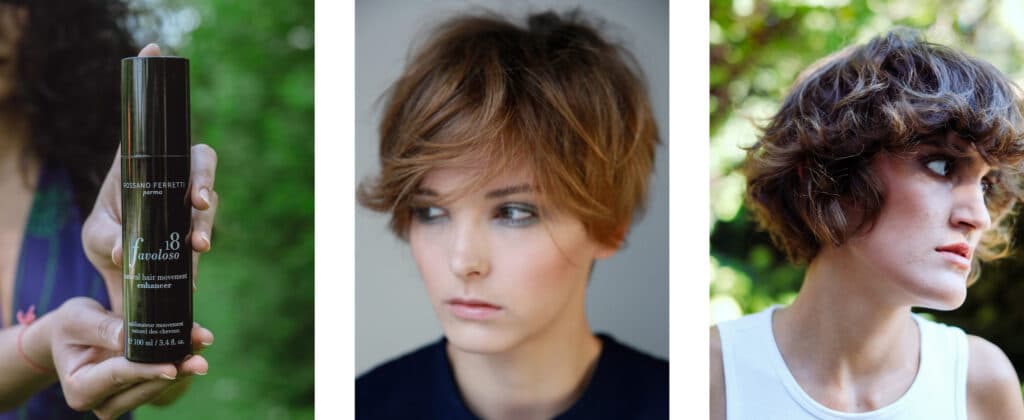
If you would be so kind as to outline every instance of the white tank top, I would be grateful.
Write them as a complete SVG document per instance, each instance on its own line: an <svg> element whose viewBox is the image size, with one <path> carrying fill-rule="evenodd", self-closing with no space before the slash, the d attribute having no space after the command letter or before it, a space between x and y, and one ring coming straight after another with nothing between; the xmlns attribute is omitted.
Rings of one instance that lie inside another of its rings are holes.
<svg viewBox="0 0 1024 420"><path fill-rule="evenodd" d="M927 419L931 420L946 419L966 420L966 382L968 358L967 337L961 329L930 321L914 315L920 332L921 349L918 373L909 389L895 402L874 411L858 413L847 413L828 408L811 398L798 384L788 369L777 346L772 329L772 314L778 306L774 306L761 312L719 324L726 395L726 414L728 420L767 419L791 420L814 419Z"/></svg>

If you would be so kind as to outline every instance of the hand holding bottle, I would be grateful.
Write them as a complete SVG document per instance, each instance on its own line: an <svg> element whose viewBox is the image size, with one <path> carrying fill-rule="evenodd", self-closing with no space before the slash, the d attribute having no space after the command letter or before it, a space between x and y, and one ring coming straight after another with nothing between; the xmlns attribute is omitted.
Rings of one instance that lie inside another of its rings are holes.
<svg viewBox="0 0 1024 420"><path fill-rule="evenodd" d="M99 272L105 281L114 313L123 314L122 290L123 284L122 264L121 165L120 160L121 152L119 147L112 165L102 185L92 212L85 221L82 232L84 248L89 259ZM213 188L217 162L216 152L204 143L191 147L191 179L189 195L192 206L192 232L189 237L192 250L192 278L195 279L199 253L210 251L212 227L218 204L218 197ZM141 51L139 56L159 56L160 50L156 45L150 44Z"/></svg>
<svg viewBox="0 0 1024 420"><path fill-rule="evenodd" d="M208 369L208 362L200 355L191 356L179 364L150 364L129 362L122 354L123 342L123 319L105 310L98 302L88 298L80 297L68 300L60 307L26 327L25 355L38 364L41 369L54 371L60 383L69 406L80 411L92 411L101 419L114 418L125 412L150 401L191 375L205 375ZM213 343L213 333L195 324L191 333L195 352Z"/></svg>

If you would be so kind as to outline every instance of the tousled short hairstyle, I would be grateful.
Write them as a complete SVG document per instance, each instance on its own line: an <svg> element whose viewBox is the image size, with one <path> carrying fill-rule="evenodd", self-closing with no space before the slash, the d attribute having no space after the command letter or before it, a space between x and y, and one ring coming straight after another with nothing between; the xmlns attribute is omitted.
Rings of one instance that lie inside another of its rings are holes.
<svg viewBox="0 0 1024 420"><path fill-rule="evenodd" d="M617 245L633 217L643 211L656 146L657 130L641 73L632 55L622 47L603 38L578 10L561 15L551 12L529 15L525 28L491 14L455 17L438 26L411 58L404 71L387 93L380 127L380 176L363 182L358 189L358 201L367 208L391 214L391 230L404 239L411 220L411 198L428 171L449 167L477 169L472 181L459 190L463 193L479 189L496 175L520 168L531 172L535 191L550 205L580 219L590 236L601 243Z"/></svg>
<svg viewBox="0 0 1024 420"><path fill-rule="evenodd" d="M1024 109L1019 88L991 64L947 47L927 42L914 30L898 29L860 45L849 47L818 61L798 77L778 112L771 118L748 153L743 169L747 179L747 201L756 221L771 235L773 241L794 263L807 263L826 245L841 246L853 235L871 228L885 201L881 181L868 165L880 151L905 156L913 153L918 145L928 143L950 148L940 140L952 132L973 146L994 170L995 182L985 196L994 227L985 233L976 255L984 261L1008 255L1012 211L1021 198L1019 163L1024 159ZM978 273L977 259L972 270L972 282Z"/></svg>

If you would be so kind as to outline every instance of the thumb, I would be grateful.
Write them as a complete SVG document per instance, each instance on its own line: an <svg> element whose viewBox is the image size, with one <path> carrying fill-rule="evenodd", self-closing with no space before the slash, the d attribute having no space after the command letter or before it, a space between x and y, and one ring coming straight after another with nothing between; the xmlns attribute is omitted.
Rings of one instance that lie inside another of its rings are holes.
<svg viewBox="0 0 1024 420"><path fill-rule="evenodd" d="M158 45L154 43L149 43L139 52L138 56L142 57L149 56L160 56L161 51Z"/></svg>
<svg viewBox="0 0 1024 420"><path fill-rule="evenodd" d="M103 270L116 268L120 266L121 260L121 244L122 238L121 225L98 209L94 209L93 213L84 221L82 228L82 242L87 255L92 263L103 274Z"/></svg>
<svg viewBox="0 0 1024 420"><path fill-rule="evenodd" d="M119 353L123 351L123 331L124 323L123 319L107 311L96 301L86 298L76 298L74 304L68 307L64 331L79 343L112 351Z"/></svg>
<svg viewBox="0 0 1024 420"><path fill-rule="evenodd" d="M85 220L81 229L83 246L90 261L103 273L104 269L112 266L116 267L119 259L113 252L121 236L120 165L120 152L116 152L111 167L101 187L92 210Z"/></svg>
<svg viewBox="0 0 1024 420"><path fill-rule="evenodd" d="M122 236L118 234L115 238L113 247L111 251L111 258L114 265L121 268L123 261Z"/></svg>

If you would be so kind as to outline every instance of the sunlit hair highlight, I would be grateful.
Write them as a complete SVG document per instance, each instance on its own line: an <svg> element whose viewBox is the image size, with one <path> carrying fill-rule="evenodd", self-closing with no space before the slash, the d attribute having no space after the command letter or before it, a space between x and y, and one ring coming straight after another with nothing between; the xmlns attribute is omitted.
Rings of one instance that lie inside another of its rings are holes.
<svg viewBox="0 0 1024 420"><path fill-rule="evenodd" d="M601 243L618 245L632 217L643 210L658 136L643 80L633 58L625 49L602 38L592 24L576 11L559 16L552 12L530 15L524 28L495 15L460 16L441 24L411 58L401 77L389 89L380 128L380 175L359 185L358 200L369 209L392 213L391 229L404 239L411 221L410 200L427 173L438 168L465 168L473 171L474 178L449 199L479 189L499 175L524 168L532 177L534 190L549 204L580 219L590 235Z"/></svg>
<svg viewBox="0 0 1024 420"><path fill-rule="evenodd" d="M924 41L916 31L898 29L861 45L846 48L815 63L798 77L778 112L769 120L757 142L750 148L743 169L747 178L747 202L757 222L770 234L775 244L795 263L809 263L825 245L841 246L853 236L872 228L885 200L883 186L869 165L879 152L910 157L922 143L937 144L953 155L961 153L942 140L951 132L966 140L995 171L996 183L985 196L994 227L985 233L976 255L982 260L992 260L1009 254L1012 212L1021 197L1020 163L1024 157L1024 109L1019 88L991 64L950 48ZM971 282L979 272L975 263Z"/></svg>

